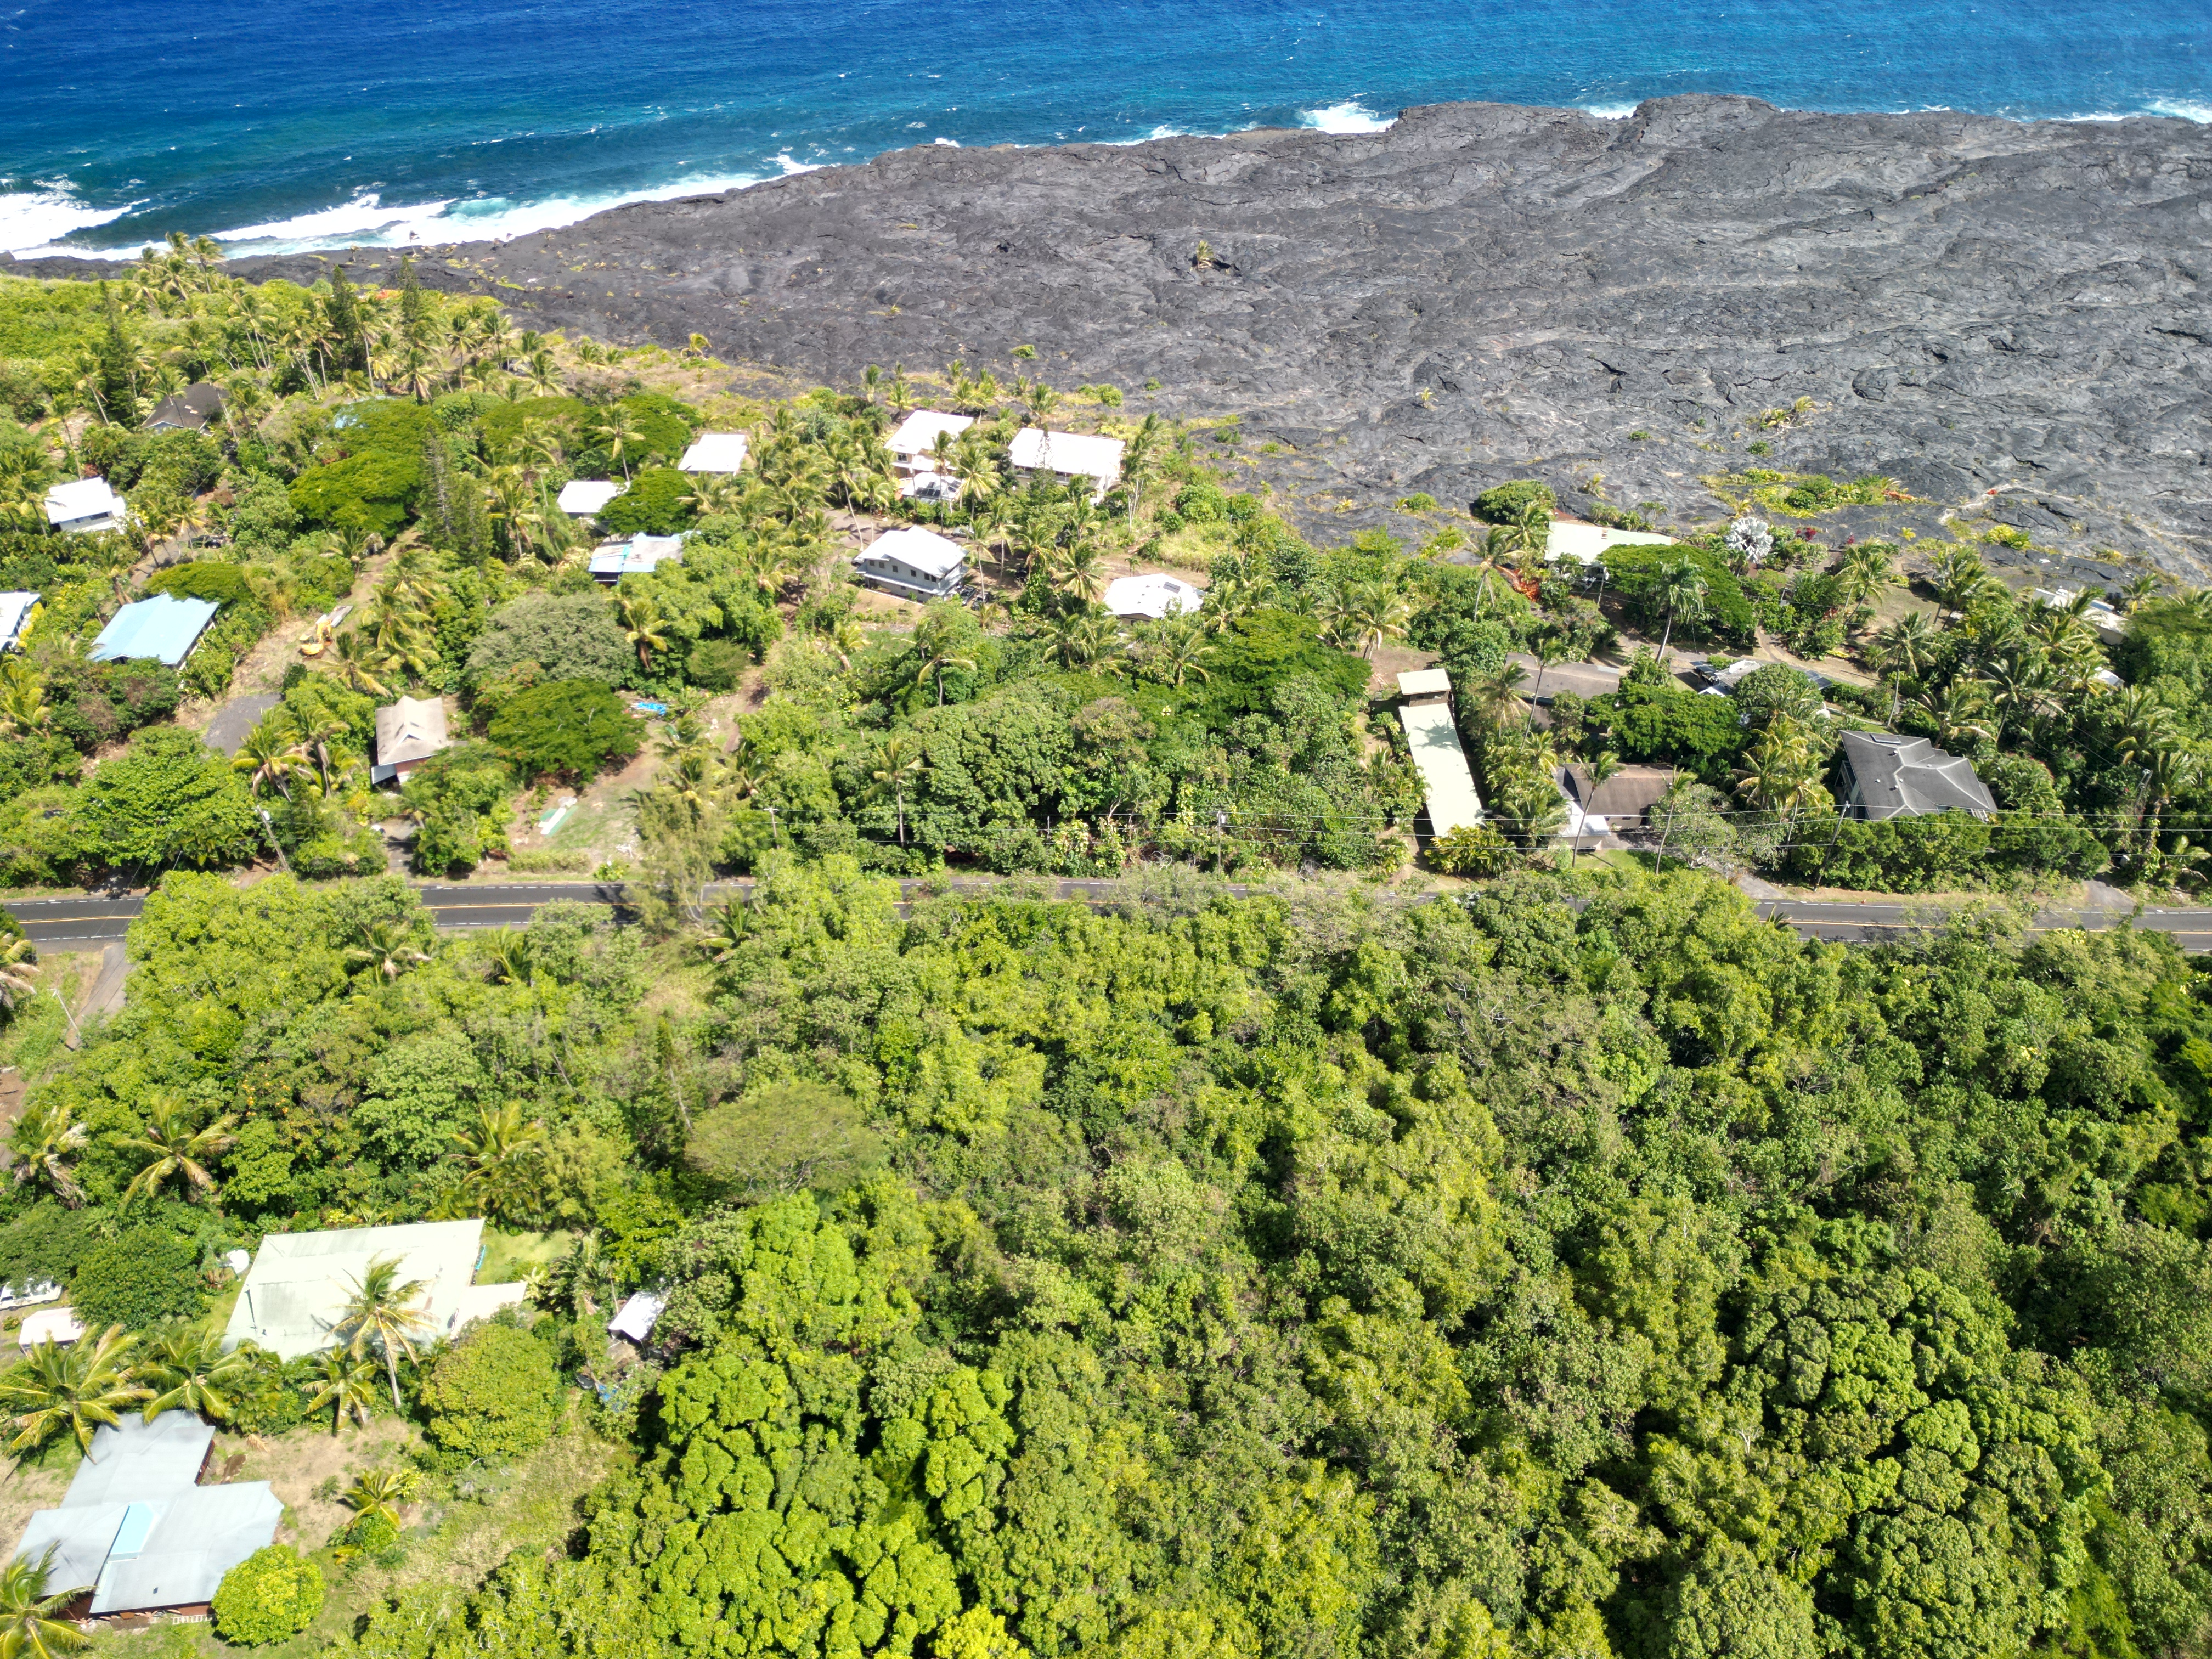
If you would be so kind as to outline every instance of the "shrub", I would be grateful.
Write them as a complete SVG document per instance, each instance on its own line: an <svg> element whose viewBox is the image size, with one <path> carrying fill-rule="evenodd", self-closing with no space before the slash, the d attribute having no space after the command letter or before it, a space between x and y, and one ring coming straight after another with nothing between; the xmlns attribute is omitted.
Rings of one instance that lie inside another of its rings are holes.
<svg viewBox="0 0 2212 1659"><path fill-rule="evenodd" d="M379 1511L370 1510L357 1515L338 1529L331 1540L333 1546L377 1557L395 1547L399 1542L399 1529L390 1516Z"/></svg>
<svg viewBox="0 0 2212 1659"><path fill-rule="evenodd" d="M165 594L227 604L252 598L243 567L236 564L210 561L196 561L170 567L157 573L145 585L148 594Z"/></svg>
<svg viewBox="0 0 2212 1659"><path fill-rule="evenodd" d="M243 781L222 757L206 748L198 732L163 726L140 733L127 753L102 765L83 787L79 813L96 856L112 865L145 869L184 865L204 867L246 862L261 843L262 828Z"/></svg>
<svg viewBox="0 0 2212 1659"><path fill-rule="evenodd" d="M586 853L555 850L541 850L512 854L506 863L510 872L519 874L584 874L590 870L592 860Z"/></svg>
<svg viewBox="0 0 2212 1659"><path fill-rule="evenodd" d="M1228 516L1228 496L1218 484L1207 478L1185 483L1174 497L1173 510L1187 523L1218 522Z"/></svg>
<svg viewBox="0 0 2212 1659"><path fill-rule="evenodd" d="M2018 873L2077 878L2095 874L2109 866L2108 851L2087 829L2076 821L2000 813L1987 823L1963 811L1951 811L1870 822L1850 818L1804 826L1804 838L1790 848L1784 866L1794 878L1832 885L1880 891L1912 892L1985 885L1990 876Z"/></svg>
<svg viewBox="0 0 2212 1659"><path fill-rule="evenodd" d="M153 1227L138 1227L89 1249L70 1285L70 1304L89 1329L118 1323L132 1331L148 1330L165 1319L194 1317L203 1310L207 1297L198 1271L198 1250L190 1242Z"/></svg>
<svg viewBox="0 0 2212 1659"><path fill-rule="evenodd" d="M1556 510L1556 495L1549 485L1535 480L1520 480L1505 483L1482 492L1473 503L1475 515L1490 522L1504 524L1517 521L1532 504L1540 504L1547 512Z"/></svg>
<svg viewBox="0 0 2212 1659"><path fill-rule="evenodd" d="M1707 586L1703 617L1694 622L1684 617L1674 626L1675 637L1715 637L1734 648L1750 649L1756 641L1757 615L1740 581L1720 557L1700 545L1628 545L1607 549L1601 556L1603 565L1624 600L1638 607L1650 625L1660 625L1665 611L1659 596L1663 569L1686 558L1697 565Z"/></svg>
<svg viewBox="0 0 2212 1659"><path fill-rule="evenodd" d="M264 1437L283 1433L305 1419L307 1397L284 1360L272 1352L252 1346L248 1355L244 1375L231 1389L232 1415L226 1426L237 1434ZM306 1362L296 1362L302 1370Z"/></svg>
<svg viewBox="0 0 2212 1659"><path fill-rule="evenodd" d="M422 483L424 439L434 428L429 411L410 402L388 400L351 406L339 412L343 424L334 428L329 449L341 458L307 469L291 484L292 502L304 520L390 536L398 533Z"/></svg>
<svg viewBox="0 0 2212 1659"><path fill-rule="evenodd" d="M456 867L469 868L504 847L513 780L506 762L483 744L459 744L431 758L404 782L401 799L421 817L412 851L416 869L428 873L444 873Z"/></svg>
<svg viewBox="0 0 2212 1659"><path fill-rule="evenodd" d="M684 473L667 467L638 471L621 495L615 497L598 515L599 523L608 531L624 535L640 532L659 535L672 534L690 526L695 515L690 501L691 482Z"/></svg>
<svg viewBox="0 0 2212 1659"><path fill-rule="evenodd" d="M157 662L97 663L82 659L67 659L51 665L45 673L50 728L86 754L168 716L180 702L181 690L176 672Z"/></svg>
<svg viewBox="0 0 2212 1659"><path fill-rule="evenodd" d="M616 622L609 603L594 592L555 598L535 596L514 600L495 611L468 653L466 676L471 687L529 661L538 665L544 678L555 681L587 679L614 687L628 684L637 665L635 654Z"/></svg>
<svg viewBox="0 0 2212 1659"><path fill-rule="evenodd" d="M514 1325L493 1323L471 1332L433 1360L422 1396L429 1440L455 1464L474 1459L500 1463L535 1449L550 1437L555 1415L558 1385L550 1352L528 1332Z"/></svg>
<svg viewBox="0 0 2212 1659"><path fill-rule="evenodd" d="M1426 492L1416 492L1400 500L1397 503L1398 510L1408 513L1426 513L1437 510L1438 504L1436 496Z"/></svg>
<svg viewBox="0 0 2212 1659"><path fill-rule="evenodd" d="M1193 699L1193 708L1212 726L1221 730L1243 715L1271 710L1276 689L1301 676L1310 676L1339 696L1350 697L1364 694L1370 676L1370 665L1358 657L1322 644L1312 620L1279 609L1264 609L1244 617L1221 639L1210 662L1211 677Z"/></svg>
<svg viewBox="0 0 2212 1659"><path fill-rule="evenodd" d="M684 676L690 684L714 692L726 692L734 689L751 659L751 653L743 646L730 641L703 640L694 645L685 659Z"/></svg>
<svg viewBox="0 0 2212 1659"><path fill-rule="evenodd" d="M226 1574L214 1596L211 1608L216 1632L224 1642L242 1645L262 1645L287 1639L305 1629L323 1608L325 1587L319 1569L289 1547L272 1544L254 1553Z"/></svg>
<svg viewBox="0 0 2212 1659"><path fill-rule="evenodd" d="M490 723L489 736L497 750L528 778L557 774L586 783L611 760L627 760L641 746L637 723L621 698L605 684L587 680L566 680L526 689L507 701Z"/></svg>
<svg viewBox="0 0 2212 1659"><path fill-rule="evenodd" d="M1437 870L1449 874L1488 878L1503 873L1510 864L1513 849L1502 833L1487 823L1460 826L1432 842L1427 851L1430 861Z"/></svg>
<svg viewBox="0 0 2212 1659"><path fill-rule="evenodd" d="M1626 761L1681 764L1705 775L1718 775L1739 752L1747 735L1732 699L1701 696L1668 678L1656 684L1624 684L1620 691L1591 700L1587 715L1590 723L1607 733L1614 750Z"/></svg>

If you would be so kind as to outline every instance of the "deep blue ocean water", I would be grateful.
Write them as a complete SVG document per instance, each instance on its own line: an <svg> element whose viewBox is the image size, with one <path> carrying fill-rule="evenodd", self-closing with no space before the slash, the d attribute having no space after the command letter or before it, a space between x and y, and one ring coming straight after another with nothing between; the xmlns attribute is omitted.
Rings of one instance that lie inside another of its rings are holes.
<svg viewBox="0 0 2212 1659"><path fill-rule="evenodd" d="M629 199L716 189L919 143L1129 142L1162 132L1222 133L1258 125L1371 128L1409 104L1478 98L1624 112L1644 97L1691 91L1738 92L1806 109L1903 110L1939 106L2025 118L2161 113L2212 122L2212 1L2023 0L1978 6L1933 0L1717 0L1698 6L1632 0L1370 0L1328 6L1254 0L782 0L708 5L698 0L33 0L0 16L0 249L126 252L173 228L218 236L239 252L519 234Z"/></svg>

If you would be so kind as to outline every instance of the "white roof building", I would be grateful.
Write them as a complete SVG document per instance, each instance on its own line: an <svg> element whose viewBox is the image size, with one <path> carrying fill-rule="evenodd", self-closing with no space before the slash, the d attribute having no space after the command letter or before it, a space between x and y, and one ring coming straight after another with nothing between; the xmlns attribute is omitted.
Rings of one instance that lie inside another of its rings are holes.
<svg viewBox="0 0 2212 1659"><path fill-rule="evenodd" d="M921 527L904 527L884 533L854 558L855 569L864 580L905 598L923 600L950 596L958 589L965 568L965 550L945 538Z"/></svg>
<svg viewBox="0 0 2212 1659"><path fill-rule="evenodd" d="M83 533L121 529L129 518L127 506L102 477L89 477L55 485L46 491L43 502L51 527L64 533Z"/></svg>
<svg viewBox="0 0 2212 1659"><path fill-rule="evenodd" d="M450 746L447 712L441 698L410 699L403 697L374 711L375 762L371 769L371 781L377 784L396 777L403 780L424 761Z"/></svg>
<svg viewBox="0 0 2212 1659"><path fill-rule="evenodd" d="M1398 714L1416 768L1422 777L1431 835L1441 837L1455 829L1481 823L1484 813L1449 703L1449 679L1445 670L1435 669L1403 673L1399 678L1401 701Z"/></svg>
<svg viewBox="0 0 2212 1659"><path fill-rule="evenodd" d="M585 517L594 515L624 490L624 484L605 480L574 480L562 486L556 501L560 510L572 516Z"/></svg>
<svg viewBox="0 0 2212 1659"><path fill-rule="evenodd" d="M39 603L41 596L37 592L15 591L0 593L0 650L17 644L32 611Z"/></svg>
<svg viewBox="0 0 2212 1659"><path fill-rule="evenodd" d="M975 418L937 410L917 410L908 415L885 441L897 469L910 471L927 471L935 470L935 459L932 452L940 433L956 436L975 424Z"/></svg>
<svg viewBox="0 0 2212 1659"><path fill-rule="evenodd" d="M653 1291L639 1291L628 1297L606 1328L610 1334L621 1334L641 1345L647 1340L665 1306L665 1297Z"/></svg>
<svg viewBox="0 0 2212 1659"><path fill-rule="evenodd" d="M1049 471L1063 481L1082 477L1094 479L1093 500L1099 499L1120 478L1126 445L1120 439L1053 431L1030 426L1016 434L1010 448L1010 459L1014 468L1025 471Z"/></svg>
<svg viewBox="0 0 2212 1659"><path fill-rule="evenodd" d="M1596 565L1606 549L1617 546L1673 544L1678 538L1668 534L1618 530L1594 524L1554 520L1547 535L1547 556L1552 559L1573 559L1586 567Z"/></svg>
<svg viewBox="0 0 2212 1659"><path fill-rule="evenodd" d="M66 1308L48 1308L30 1313L23 1318L18 1333L19 1346L27 1350L50 1341L58 1346L73 1344L83 1337L86 1329L72 1309Z"/></svg>
<svg viewBox="0 0 2212 1659"><path fill-rule="evenodd" d="M748 455L748 438L744 433L702 433L686 450L678 463L679 470L688 473L713 474L732 474L741 471Z"/></svg>
<svg viewBox="0 0 2212 1659"><path fill-rule="evenodd" d="M1163 573L1122 577L1109 584L1103 597L1104 609L1116 617L1161 620L1171 614L1196 613L1203 605L1204 592L1191 584Z"/></svg>
<svg viewBox="0 0 2212 1659"><path fill-rule="evenodd" d="M449 1334L462 1310L477 1304L468 1294L482 1251L482 1220L464 1220L266 1236L246 1275L223 1339L227 1351L248 1339L288 1359L333 1346L333 1331L362 1277L377 1258L398 1257L399 1282L419 1281L426 1287L417 1305L422 1317L421 1340L434 1341Z"/></svg>
<svg viewBox="0 0 2212 1659"><path fill-rule="evenodd" d="M657 537L641 532L632 538L604 542L592 551L588 568L592 578L604 585L613 585L627 574L652 574L664 562L682 562L684 535Z"/></svg>

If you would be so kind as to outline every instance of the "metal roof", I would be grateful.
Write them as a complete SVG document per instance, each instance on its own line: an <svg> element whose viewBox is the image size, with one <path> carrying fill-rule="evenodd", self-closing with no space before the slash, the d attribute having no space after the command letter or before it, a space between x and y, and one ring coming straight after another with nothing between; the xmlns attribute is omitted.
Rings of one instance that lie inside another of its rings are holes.
<svg viewBox="0 0 2212 1659"><path fill-rule="evenodd" d="M1482 823L1483 810L1449 705L1442 702L1402 703L1397 712L1415 763L1423 781L1432 834L1441 836L1457 828Z"/></svg>
<svg viewBox="0 0 2212 1659"><path fill-rule="evenodd" d="M1844 764L1851 781L1850 798L1863 819L1879 820L1960 809L1984 818L1996 811L1995 800L1968 761L1938 750L1927 739L1893 733L1844 732L1841 740Z"/></svg>
<svg viewBox="0 0 2212 1659"><path fill-rule="evenodd" d="M1103 598L1104 609L1117 617L1142 616L1158 621L1170 613L1196 612L1203 606L1204 592L1191 584L1162 573L1124 577L1109 583Z"/></svg>
<svg viewBox="0 0 2212 1659"><path fill-rule="evenodd" d="M398 1256L400 1280L425 1282L423 1340L445 1334L471 1282L481 1249L482 1220L468 1220L265 1236L246 1278L224 1336L226 1350L250 1340L288 1359L331 1346L331 1333L359 1279L374 1257Z"/></svg>
<svg viewBox="0 0 2212 1659"><path fill-rule="evenodd" d="M653 1291L639 1291L627 1298L606 1328L610 1333L624 1335L639 1343L646 1341L665 1308L665 1298Z"/></svg>
<svg viewBox="0 0 2212 1659"><path fill-rule="evenodd" d="M867 546L859 556L861 561L887 561L899 563L939 580L962 568L965 561L965 551L951 541L924 528L904 527L886 532Z"/></svg>
<svg viewBox="0 0 2212 1659"><path fill-rule="evenodd" d="M215 1431L191 1412L169 1410L149 1423L135 1413L121 1417L117 1424L100 1426L63 1501L63 1508L78 1508L171 1496L193 1488L212 1443Z"/></svg>
<svg viewBox="0 0 2212 1659"><path fill-rule="evenodd" d="M748 453L748 438L744 433L704 432L687 448L678 464L678 470L689 473L719 474L736 473L741 470Z"/></svg>
<svg viewBox="0 0 2212 1659"><path fill-rule="evenodd" d="M1403 696L1430 696L1449 692L1451 684L1448 672L1440 667L1401 672L1397 678L1400 694Z"/></svg>
<svg viewBox="0 0 2212 1659"><path fill-rule="evenodd" d="M15 591L0 593L0 647L15 643L33 608L39 604L41 595L33 592Z"/></svg>
<svg viewBox="0 0 2212 1659"><path fill-rule="evenodd" d="M591 555L589 571L596 579L617 580L625 574L651 574L663 561L682 562L684 535L658 537L640 533L626 540L605 542Z"/></svg>
<svg viewBox="0 0 2212 1659"><path fill-rule="evenodd" d="M401 698L375 710L374 726L377 770L432 757L450 746L446 706L440 698Z"/></svg>
<svg viewBox="0 0 2212 1659"><path fill-rule="evenodd" d="M123 606L99 635L89 654L94 661L151 658L173 668L180 664L220 609L217 602L161 594Z"/></svg>
<svg viewBox="0 0 2212 1659"><path fill-rule="evenodd" d="M598 513L623 491L624 485L607 480L574 480L562 486L556 501L561 511L574 516L589 516Z"/></svg>
<svg viewBox="0 0 2212 1659"><path fill-rule="evenodd" d="M1578 521L1553 520L1547 532L1546 555L1550 559L1571 558L1586 566L1595 565L1608 548L1626 545L1662 545L1674 544L1676 538L1666 534L1625 531Z"/></svg>
<svg viewBox="0 0 2212 1659"><path fill-rule="evenodd" d="M122 516L127 510L125 502L102 477L90 477L56 484L45 492L45 508L49 522L56 526L104 516Z"/></svg>
<svg viewBox="0 0 2212 1659"><path fill-rule="evenodd" d="M926 409L910 413L886 441L886 448L896 457L922 457L931 451L939 433L960 434L975 424L974 417Z"/></svg>
<svg viewBox="0 0 2212 1659"><path fill-rule="evenodd" d="M1030 426L1017 433L1009 449L1012 465L1023 469L1047 468L1060 474L1090 477L1109 484L1120 478L1125 447L1122 440L1101 436L1050 431Z"/></svg>

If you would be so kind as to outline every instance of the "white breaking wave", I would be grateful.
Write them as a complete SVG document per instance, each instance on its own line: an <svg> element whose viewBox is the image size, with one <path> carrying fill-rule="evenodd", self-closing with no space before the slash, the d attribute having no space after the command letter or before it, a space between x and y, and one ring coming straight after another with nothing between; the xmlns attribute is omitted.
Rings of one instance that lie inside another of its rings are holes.
<svg viewBox="0 0 2212 1659"><path fill-rule="evenodd" d="M1396 117L1383 118L1353 100L1301 113L1300 125L1330 134L1355 134L1380 132L1395 125Z"/></svg>
<svg viewBox="0 0 2212 1659"><path fill-rule="evenodd" d="M135 204L111 209L94 209L76 199L65 182L55 182L28 191L0 191L0 251L31 257L51 252L69 252L52 246L69 234L101 226L127 213Z"/></svg>
<svg viewBox="0 0 2212 1659"><path fill-rule="evenodd" d="M1583 112L1595 117L1606 119L1625 119L1633 115L1638 106L1634 102L1624 103L1593 104L1580 106Z"/></svg>
<svg viewBox="0 0 2212 1659"><path fill-rule="evenodd" d="M2176 117L2200 124L2212 124L2212 102L2185 100L2160 100L2152 101L2147 106L2148 112L2154 114Z"/></svg>

